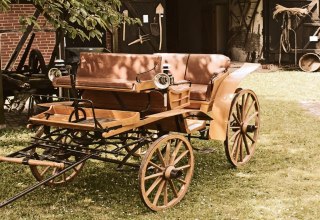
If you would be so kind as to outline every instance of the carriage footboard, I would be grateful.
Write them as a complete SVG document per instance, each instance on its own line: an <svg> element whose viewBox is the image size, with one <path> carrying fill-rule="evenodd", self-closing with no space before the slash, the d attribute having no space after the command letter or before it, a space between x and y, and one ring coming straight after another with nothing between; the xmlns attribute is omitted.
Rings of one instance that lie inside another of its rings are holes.
<svg viewBox="0 0 320 220"><path fill-rule="evenodd" d="M90 100L76 99L68 104L62 102L46 103L47 110L39 114L30 117L29 120L32 124L41 125L53 126L57 127L84 130L97 130L99 129L105 131L125 126L131 125L138 122L140 119L140 112L106 110L108 109L95 109L91 101ZM79 103L85 103L80 105Z"/></svg>

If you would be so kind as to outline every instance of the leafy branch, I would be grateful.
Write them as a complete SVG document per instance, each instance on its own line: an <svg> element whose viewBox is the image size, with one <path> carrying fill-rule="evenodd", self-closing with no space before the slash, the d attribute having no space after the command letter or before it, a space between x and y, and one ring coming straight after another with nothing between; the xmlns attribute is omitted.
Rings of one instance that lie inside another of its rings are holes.
<svg viewBox="0 0 320 220"><path fill-rule="evenodd" d="M102 34L101 29L106 30L112 30L117 27L122 23L125 22L129 24L141 24L140 20L136 18L132 18L125 16L119 12L121 5L120 0L43 0L30 0L55 29L62 29L72 38L78 36L83 40L89 40L93 38L98 38L101 42ZM33 16L19 18L21 23L25 28L27 25L34 24L35 29L40 29L40 27L36 20ZM3 11L8 10L9 6L10 0L1 0L0 9Z"/></svg>

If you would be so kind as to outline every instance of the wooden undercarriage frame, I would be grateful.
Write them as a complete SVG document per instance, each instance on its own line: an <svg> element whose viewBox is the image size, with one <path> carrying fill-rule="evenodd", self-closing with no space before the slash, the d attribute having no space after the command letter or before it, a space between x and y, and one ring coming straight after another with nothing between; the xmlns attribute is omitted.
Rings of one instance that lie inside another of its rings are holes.
<svg viewBox="0 0 320 220"><path fill-rule="evenodd" d="M41 112L30 117L30 127L37 127L37 133L28 147L4 157L0 157L0 162L13 162L30 166L31 172L39 182L0 204L0 208L5 206L43 185L58 185L66 183L75 178L84 166L86 160L93 159L118 164L118 168L129 166L139 168L139 181L140 193L143 201L150 209L157 211L172 207L184 197L192 178L194 167L193 149L189 141L192 136L203 139L212 139L224 141L227 157L233 166L240 166L248 162L253 155L259 132L260 124L260 109L256 95L250 90L238 89L239 84L245 76L260 66L256 64L244 64L243 67L231 73L226 72L224 77L220 79L219 86L213 89L210 101L196 101L190 100L190 89L177 85L172 85L166 90L157 90L152 82L138 83L138 93L145 93L148 101L144 110L137 111L116 110L107 108L97 109L95 101L78 98L70 99L53 97L57 102L37 105L35 110ZM148 111L152 92L157 92L163 95L167 110L155 113ZM133 92L120 89L110 88L99 88L100 91L125 92ZM87 87L80 87L79 91L95 89ZM34 107L31 100L30 105L30 113ZM75 91L74 81L72 86Z"/></svg>

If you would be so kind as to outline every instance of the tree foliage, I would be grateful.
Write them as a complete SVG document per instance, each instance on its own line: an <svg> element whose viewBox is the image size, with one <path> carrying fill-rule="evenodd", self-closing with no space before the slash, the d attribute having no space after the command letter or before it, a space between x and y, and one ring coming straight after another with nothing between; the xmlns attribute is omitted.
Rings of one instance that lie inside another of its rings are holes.
<svg viewBox="0 0 320 220"><path fill-rule="evenodd" d="M105 30L107 29L111 30L115 27L118 27L123 21L130 24L135 23L140 23L139 19L124 17L122 13L119 12L121 5L120 0L30 0L41 12L55 29L64 29L68 35L73 38L79 36L82 40L94 38L101 40L102 35L101 28ZM20 17L20 23L25 27L30 24L34 24L36 28L41 29L34 17L30 16L30 17ZM0 10L7 10L10 0L1 0Z"/></svg>
<svg viewBox="0 0 320 220"><path fill-rule="evenodd" d="M0 3L0 12L5 11L6 11L10 8L9 7L10 0L1 0Z"/></svg>

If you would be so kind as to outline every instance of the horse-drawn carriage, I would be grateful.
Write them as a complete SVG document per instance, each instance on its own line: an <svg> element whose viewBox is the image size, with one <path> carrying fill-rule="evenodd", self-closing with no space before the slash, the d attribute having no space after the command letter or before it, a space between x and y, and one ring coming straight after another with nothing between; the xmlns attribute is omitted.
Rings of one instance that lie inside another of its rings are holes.
<svg viewBox="0 0 320 220"><path fill-rule="evenodd" d="M52 69L49 73L53 80L53 86L69 89L73 92L73 98L52 97L55 102L33 105L30 100L30 112L37 112L30 117L28 127L38 129L29 146L5 157L0 157L0 161L20 163L30 166L31 172L38 182L15 196L0 204L1 208L43 185L60 185L73 180L82 169L88 159L93 159L117 164L119 168L126 166L139 168L139 187L143 202L151 209L157 211L174 206L183 198L190 184L194 170L194 160L193 149L190 143L190 138L211 139L224 141L226 154L231 164L237 167L247 163L253 155L257 141L260 125L260 111L257 97L253 91L239 88L239 84L244 77L258 68L260 64L244 64L241 68L229 73L230 59L223 55L187 54L154 54L150 55L101 53L81 53L79 65L69 68L70 76L60 76L58 69Z"/></svg>

